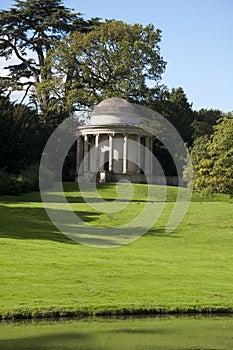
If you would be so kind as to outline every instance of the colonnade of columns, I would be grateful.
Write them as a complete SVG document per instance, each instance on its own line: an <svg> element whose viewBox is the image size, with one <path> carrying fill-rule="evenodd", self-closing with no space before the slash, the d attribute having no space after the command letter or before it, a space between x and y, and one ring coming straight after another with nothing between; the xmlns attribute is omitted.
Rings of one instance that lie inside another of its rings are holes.
<svg viewBox="0 0 233 350"><path fill-rule="evenodd" d="M151 174L152 170L152 138L149 136L126 134L120 134L110 133L106 134L95 133L89 134L79 135L77 139L77 157L76 162L77 170L77 174L84 174L91 171L95 172L103 170L103 164L100 164L102 150L100 146L102 145L103 139L108 149L108 168L104 169L110 172L114 172L114 152L117 150L114 147L114 142L116 137L122 139L122 158L122 166L120 172L118 168L118 172L124 174L131 173L129 166L129 159L133 159L129 155L129 148L130 142L134 141L130 150L133 150L135 162L135 166L134 173L140 173L142 168L145 174ZM90 150L92 150L92 156L94 153L94 158L90 159ZM136 143L136 149L134 148Z"/></svg>

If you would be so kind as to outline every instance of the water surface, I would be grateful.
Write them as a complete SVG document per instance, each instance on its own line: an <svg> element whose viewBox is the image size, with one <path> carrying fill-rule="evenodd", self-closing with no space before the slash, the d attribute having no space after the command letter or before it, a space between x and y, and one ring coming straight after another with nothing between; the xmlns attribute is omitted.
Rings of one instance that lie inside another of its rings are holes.
<svg viewBox="0 0 233 350"><path fill-rule="evenodd" d="M115 349L126 350L176 349L205 350L233 349L233 317L187 317L154 317L132 318L103 318L74 320L44 321L0 322L0 350L10 350L14 349L21 350L71 350L75 349L90 350L111 350Z"/></svg>

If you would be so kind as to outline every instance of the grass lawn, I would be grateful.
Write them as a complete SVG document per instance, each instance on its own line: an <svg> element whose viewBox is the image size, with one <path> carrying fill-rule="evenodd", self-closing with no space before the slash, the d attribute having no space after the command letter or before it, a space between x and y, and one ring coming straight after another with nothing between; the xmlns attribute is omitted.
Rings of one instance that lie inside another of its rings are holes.
<svg viewBox="0 0 233 350"><path fill-rule="evenodd" d="M108 313L185 311L233 311L233 266L232 262L233 250L233 200L226 196L213 197L204 202L196 193L182 223L170 234L165 233L165 227L174 204L177 188L168 188L167 202L160 218L154 227L145 235L133 243L116 248L103 249L90 247L73 242L59 232L49 219L40 200L40 193L31 193L18 196L1 196L0 201L0 317L20 317ZM123 224L143 208L147 190L146 185L135 185L134 200L119 214L103 214L93 210L83 201L74 184L66 184L66 193L74 210L85 220L94 225L106 226ZM111 203L111 199L116 197L115 184L99 185L100 194Z"/></svg>

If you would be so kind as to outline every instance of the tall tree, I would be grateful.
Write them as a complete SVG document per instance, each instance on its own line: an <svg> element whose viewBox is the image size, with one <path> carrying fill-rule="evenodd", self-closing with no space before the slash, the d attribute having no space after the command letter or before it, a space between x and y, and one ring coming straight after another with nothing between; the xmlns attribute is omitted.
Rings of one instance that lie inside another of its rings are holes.
<svg viewBox="0 0 233 350"><path fill-rule="evenodd" d="M121 21L107 21L102 23L94 30L88 33L75 32L65 38L54 54L51 58L53 68L55 73L53 81L48 81L46 85L41 84L42 89L49 87L54 93L54 95L59 95L62 103L68 106L73 104L78 101L80 105L89 106L99 102L105 98L115 96L125 98L132 102L144 102L156 89L160 89L158 85L165 68L165 63L160 54L159 44L161 39L161 31L155 28L151 25L144 27L138 24L129 25ZM149 89L148 84L149 79L152 83L153 87Z"/></svg>
<svg viewBox="0 0 233 350"><path fill-rule="evenodd" d="M194 117L194 113L192 109L192 105L188 101L188 99L183 89L181 87L177 88L173 88L169 94L167 101L165 105L165 116L175 127L180 134L184 141L187 145L191 145L193 140L192 135L193 133L192 124Z"/></svg>
<svg viewBox="0 0 233 350"><path fill-rule="evenodd" d="M0 11L0 55L8 60L13 59L19 61L15 64L11 64L5 68L9 69L9 73L7 77L2 77L0 81L0 87L9 93L16 90L24 90L24 98L29 94L31 99L37 106L42 113L47 114L53 103L49 90L43 90L37 89L38 84L48 81L52 78L52 71L49 65L44 63L49 52L54 50L60 41L69 33L75 30L87 32L95 21L84 21L79 13L74 13L69 9L64 6L62 0L15 0L14 6L8 10L4 10Z"/></svg>
<svg viewBox="0 0 233 350"><path fill-rule="evenodd" d="M194 184L194 188L205 194L212 193L224 193L233 194L233 119L231 114L229 114L220 119L214 129L214 133L208 138L206 136L196 139L191 154L195 179ZM189 174L189 164L185 170L186 175Z"/></svg>
<svg viewBox="0 0 233 350"><path fill-rule="evenodd" d="M204 192L207 185L208 180L207 179L209 174L210 162L207 146L209 139L208 135L204 135L196 138L193 143L192 147L190 151L191 158L188 162L184 168L183 176L186 183L187 183L188 187L193 188L200 191L200 192Z"/></svg>
<svg viewBox="0 0 233 350"><path fill-rule="evenodd" d="M188 100L183 88L180 87L176 88L172 88L171 91L164 89L160 95L158 99L152 100L147 106L158 112L170 121L171 123L177 130L180 134L186 144L189 146L192 144L193 140L192 136L193 132L192 124L195 117L195 114L192 108L192 104Z"/></svg>
<svg viewBox="0 0 233 350"><path fill-rule="evenodd" d="M182 138L185 143L189 146L193 143L192 132L193 134L192 124L194 116L194 113L192 109L192 105L189 103L185 93L183 89L180 87L178 88L174 88L170 91L165 89L161 91L159 98L152 100L148 103L148 107L158 112L170 122L176 129ZM154 143L154 153L158 159L164 171L165 175L170 176L177 176L176 168L171 156L169 152L163 144L155 138ZM156 118L149 121L149 126L156 129ZM174 136L168 134L168 130L164 130L164 133L167 133L167 137L171 138Z"/></svg>
<svg viewBox="0 0 233 350"><path fill-rule="evenodd" d="M223 112L219 110L207 109L199 109L201 110L195 112L194 116L194 120L192 124L193 132L193 139L194 139L201 136L207 135L211 135L214 131L214 127L216 124L218 119L219 119L223 116Z"/></svg>
<svg viewBox="0 0 233 350"><path fill-rule="evenodd" d="M224 193L228 193L233 194L233 120L232 115L228 115L223 118L219 120L218 124L214 128L215 130L208 145L208 151L211 162L210 164L209 179L207 190L210 192Z"/></svg>
<svg viewBox="0 0 233 350"><path fill-rule="evenodd" d="M1 148L0 157L0 169L4 169L8 172L17 173L31 165L39 162L44 145L46 141L46 127L42 124L35 111L24 105L17 105L11 102L8 97L0 95L0 150Z"/></svg>

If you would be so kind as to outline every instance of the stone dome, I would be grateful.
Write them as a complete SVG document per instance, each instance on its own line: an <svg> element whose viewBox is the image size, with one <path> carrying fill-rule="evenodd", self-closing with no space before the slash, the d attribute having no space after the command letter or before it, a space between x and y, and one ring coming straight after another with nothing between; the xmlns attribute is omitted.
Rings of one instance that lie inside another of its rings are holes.
<svg viewBox="0 0 233 350"><path fill-rule="evenodd" d="M107 125L118 124L139 125L139 121L140 117L136 106L121 98L113 97L114 98L109 98L103 101L96 106L93 111L90 115L90 125Z"/></svg>

